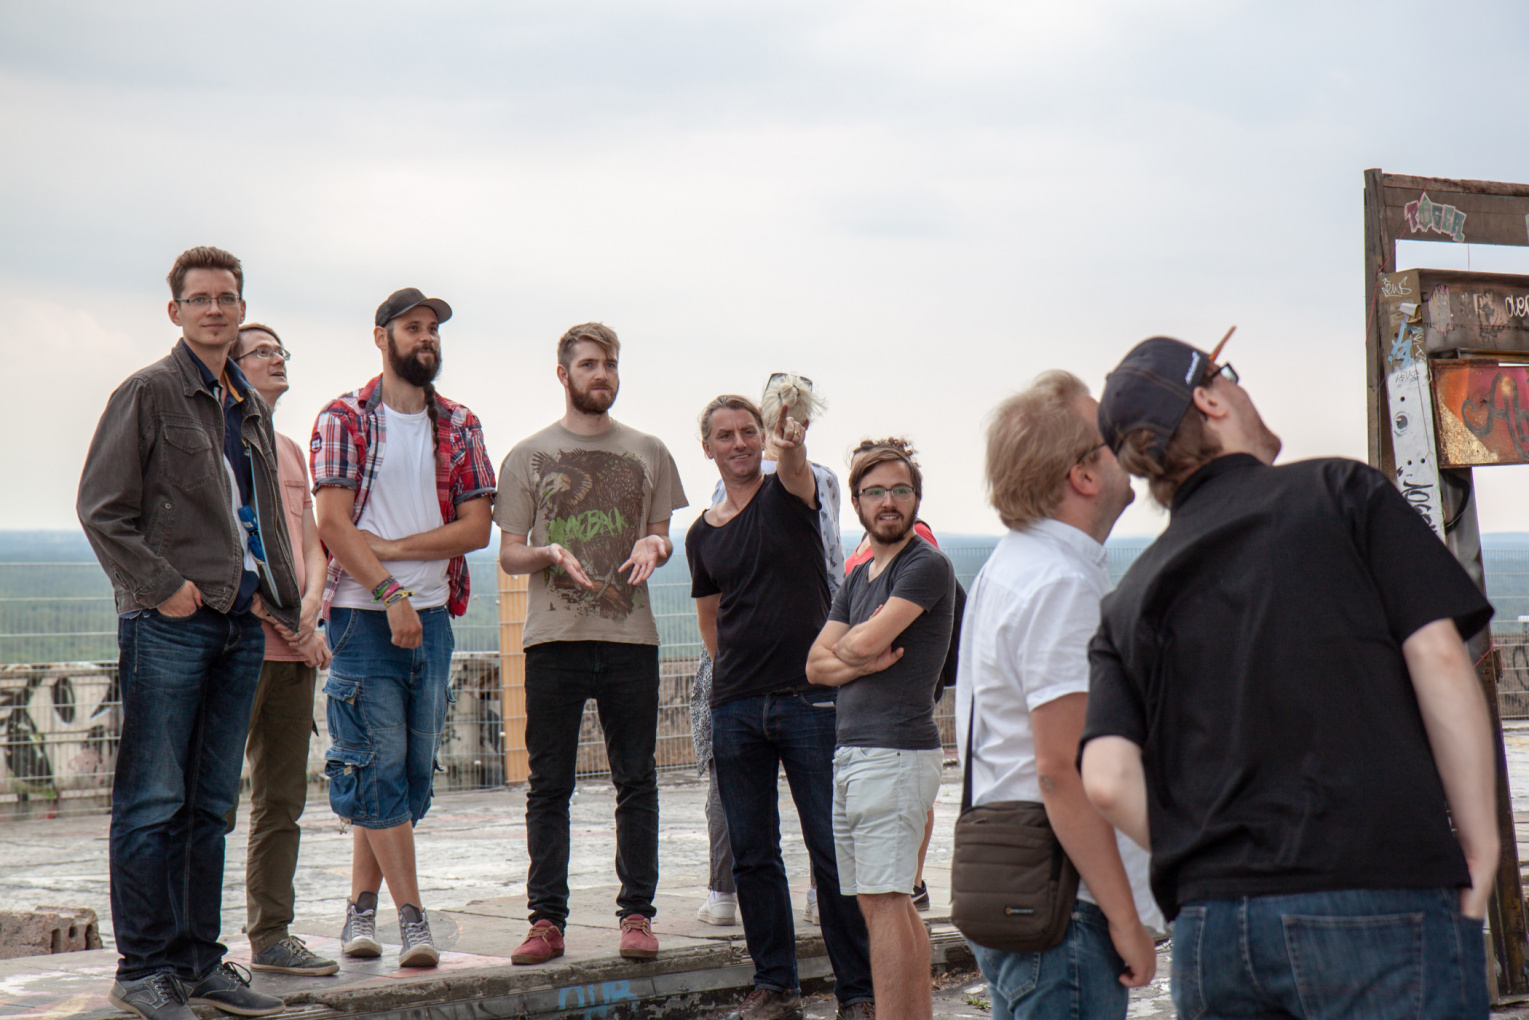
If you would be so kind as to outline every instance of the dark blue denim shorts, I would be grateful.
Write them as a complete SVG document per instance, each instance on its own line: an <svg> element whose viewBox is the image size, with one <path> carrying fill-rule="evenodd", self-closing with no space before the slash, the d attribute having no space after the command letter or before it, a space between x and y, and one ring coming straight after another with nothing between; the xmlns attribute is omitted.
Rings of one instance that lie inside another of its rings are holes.
<svg viewBox="0 0 1529 1020"><path fill-rule="evenodd" d="M339 817L361 828L384 829L420 820L429 808L439 740L450 702L449 677L454 640L446 607L422 610L423 640L417 649L403 649L393 645L385 611L332 608L328 626L333 658L324 688L331 745L327 751L325 769L332 809Z"/></svg>

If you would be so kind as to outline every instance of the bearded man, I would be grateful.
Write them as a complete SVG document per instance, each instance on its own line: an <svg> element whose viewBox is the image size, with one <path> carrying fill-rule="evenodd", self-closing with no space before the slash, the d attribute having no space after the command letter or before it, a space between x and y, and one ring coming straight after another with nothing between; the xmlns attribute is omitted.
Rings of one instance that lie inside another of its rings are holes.
<svg viewBox="0 0 1529 1020"><path fill-rule="evenodd" d="M376 934L377 896L384 878L400 918L400 966L434 966L439 960L419 893L412 830L430 807L435 757L446 714L453 638L448 616L461 616L469 605L469 576L464 554L488 545L495 478L477 418L466 408L437 394L433 384L442 364L439 326L453 314L447 302L407 287L391 294L375 313L374 341L384 357L382 375L331 402L317 417L310 448L317 526L330 557L322 606L333 656L325 688L331 746L325 755L331 808L354 828L351 890L342 936L342 952L353 957L376 957L382 953Z"/></svg>
<svg viewBox="0 0 1529 1020"><path fill-rule="evenodd" d="M597 322L571 327L558 341L556 375L565 392L564 417L517 444L502 462L495 518L501 529L500 563L507 574L530 574L527 621L524 626L526 737L530 771L526 813L530 865L526 882L531 932L511 957L514 964L535 964L563 955L568 912L569 804L575 785L578 737L586 700L596 700L616 795L617 914L621 919L620 956L651 960L659 947L650 925L658 876L658 796L655 757L659 678L658 635L646 581L673 553L668 533L672 511L687 505L676 464L663 441L613 420L608 412L619 392L619 341L613 329Z"/></svg>
<svg viewBox="0 0 1529 1020"><path fill-rule="evenodd" d="M926 929L911 900L926 820L939 788L944 753L932 710L953 628L955 575L949 559L913 531L922 492L921 472L906 441L886 440L857 455L849 476L852 503L868 537L874 556L851 573L833 600L828 619L809 652L806 677L814 684L840 688L834 759L833 829L841 894L856 897L868 929L875 1000L881 1017L923 1020L931 1016L930 948Z"/></svg>

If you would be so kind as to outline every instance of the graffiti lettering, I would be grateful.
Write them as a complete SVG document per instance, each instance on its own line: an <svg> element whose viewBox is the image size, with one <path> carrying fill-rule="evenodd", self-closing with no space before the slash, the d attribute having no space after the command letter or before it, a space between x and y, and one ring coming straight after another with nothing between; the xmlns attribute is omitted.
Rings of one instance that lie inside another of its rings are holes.
<svg viewBox="0 0 1529 1020"><path fill-rule="evenodd" d="M1456 242L1464 242L1464 223L1467 215L1452 205L1433 203L1424 191L1418 200L1405 204L1404 214L1409 230L1415 233L1434 232L1444 234Z"/></svg>
<svg viewBox="0 0 1529 1020"><path fill-rule="evenodd" d="M1460 407L1460 419L1467 429L1479 438L1487 438L1494 430L1498 420L1506 422L1508 435L1520 456L1529 459L1529 411L1521 407L1517 381L1500 372L1495 374L1487 396L1479 401L1467 396Z"/></svg>
<svg viewBox="0 0 1529 1020"><path fill-rule="evenodd" d="M558 990L558 1010L583 1009L583 1016L587 1018L606 1017L616 1003L624 1001L637 1001L637 996L631 992L629 980L603 982L599 985L580 985L564 987ZM576 998L575 1002L569 1003L570 997Z"/></svg>
<svg viewBox="0 0 1529 1020"><path fill-rule="evenodd" d="M1381 296L1387 298L1410 296L1413 292L1404 279L1397 278L1381 277Z"/></svg>
<svg viewBox="0 0 1529 1020"><path fill-rule="evenodd" d="M1509 317L1515 317L1522 318L1529 314L1529 293L1519 295L1505 295L1504 299L1505 307L1505 314Z"/></svg>

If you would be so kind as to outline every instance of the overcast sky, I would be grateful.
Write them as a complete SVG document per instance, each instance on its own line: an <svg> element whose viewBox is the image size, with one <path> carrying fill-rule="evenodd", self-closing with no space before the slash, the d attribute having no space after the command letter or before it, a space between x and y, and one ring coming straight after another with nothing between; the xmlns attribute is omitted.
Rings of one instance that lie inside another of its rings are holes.
<svg viewBox="0 0 1529 1020"><path fill-rule="evenodd" d="M923 514L938 530L997 533L981 474L984 416L1042 369L1068 367L1093 387L1136 340L1162 332L1208 347L1236 322L1229 357L1292 458L1365 454L1361 171L1529 180L1523 73L1529 16L1523 4L877 2L346 3L0 3L0 344L12 372L0 413L0 528L72 527L79 466L103 404L120 380L173 345L164 274L184 247L215 243L244 259L249 318L273 324L296 355L277 427L304 439L321 404L380 371L370 332L373 309L395 287L417 286L452 303L439 389L479 413L493 459L561 413L554 342L570 324L601 319L624 340L617 417L670 443L693 504L705 502L716 474L699 449L696 413L720 391L757 395L774 369L810 375L831 406L809 435L811 457L844 472L844 453L863 436L904 433L920 447L927 480ZM1484 530L1527 530L1525 468L1478 470ZM1464 267L1464 246L1411 244L1402 262ZM1474 248L1471 265L1529 272L1529 251ZM1140 498L1115 533L1151 535L1165 520Z"/></svg>

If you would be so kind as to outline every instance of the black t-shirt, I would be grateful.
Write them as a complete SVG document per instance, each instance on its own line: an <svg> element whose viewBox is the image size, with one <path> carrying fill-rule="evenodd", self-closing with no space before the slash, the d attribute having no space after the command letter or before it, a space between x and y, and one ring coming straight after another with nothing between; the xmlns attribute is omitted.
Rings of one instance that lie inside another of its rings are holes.
<svg viewBox="0 0 1529 1020"><path fill-rule="evenodd" d="M719 528L708 524L703 513L688 530L685 543L694 599L720 594L711 704L715 707L734 700L778 690L808 687L805 666L811 646L827 618L829 590L816 509L788 491L774 473L766 475L756 495L740 513Z"/></svg>
<svg viewBox="0 0 1529 1020"><path fill-rule="evenodd" d="M925 610L894 639L891 647L904 649L903 657L886 669L852 681L839 689L836 731L836 745L917 750L940 748L940 735L933 716L935 696L950 645L956 578L948 558L920 537L914 536L875 579L869 578L873 560L858 565L834 598L828 619L854 626L866 621L893 596L912 602Z"/></svg>
<svg viewBox="0 0 1529 1020"><path fill-rule="evenodd" d="M1493 609L1459 564L1381 473L1355 461L1323 458L1270 468L1247 454L1216 458L1183 483L1174 501L1170 523L1101 604L1101 625L1090 645L1090 697L1082 742L1104 735L1123 736L1143 747L1151 835L1153 892L1169 919L1191 900L1367 888L1460 887L1470 883L1400 645L1426 623L1451 617L1467 639L1488 623Z"/></svg>

